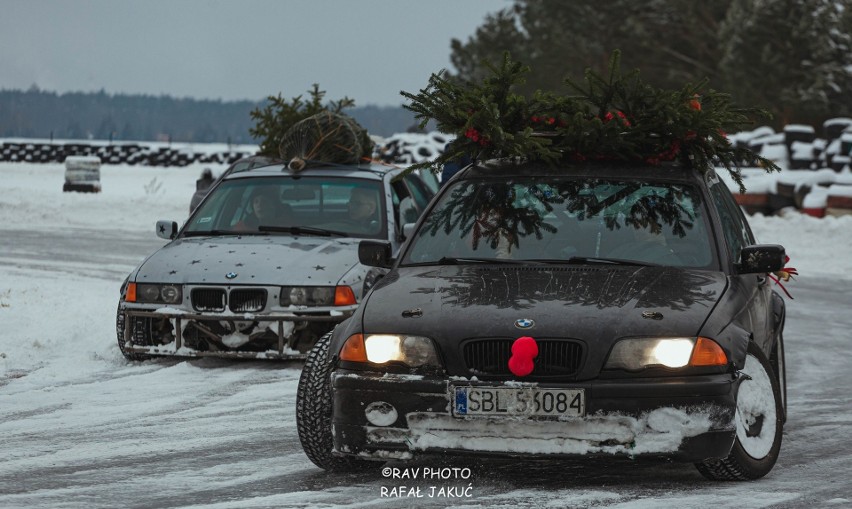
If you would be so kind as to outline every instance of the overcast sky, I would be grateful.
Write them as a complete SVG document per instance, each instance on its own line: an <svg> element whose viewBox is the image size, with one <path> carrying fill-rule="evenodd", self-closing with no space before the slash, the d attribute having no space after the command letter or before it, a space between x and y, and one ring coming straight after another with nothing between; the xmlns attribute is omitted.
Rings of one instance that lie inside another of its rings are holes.
<svg viewBox="0 0 852 509"><path fill-rule="evenodd" d="M450 67L450 39L468 40L488 14L513 5L511 0L33 0L0 0L0 89L28 89L33 83L43 90L61 93L72 91L142 94L229 100L258 100L282 92L286 98L304 93L315 83L328 92L327 99L354 98L357 106L401 104L400 90L415 92L426 85L430 73Z"/></svg>

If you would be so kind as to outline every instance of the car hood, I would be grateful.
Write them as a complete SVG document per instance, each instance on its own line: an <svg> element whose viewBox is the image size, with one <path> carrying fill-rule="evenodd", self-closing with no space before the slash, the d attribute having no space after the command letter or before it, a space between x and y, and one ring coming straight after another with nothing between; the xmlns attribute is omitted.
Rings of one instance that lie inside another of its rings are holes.
<svg viewBox="0 0 852 509"><path fill-rule="evenodd" d="M695 336L724 292L727 283L725 275L719 272L662 267L615 267L579 266L575 267L485 266L404 267L392 272L379 283L362 309L364 332L399 332L424 335L440 342L457 343L463 339L477 337L507 337L574 338L588 343L596 342L605 350L619 337L648 335ZM514 323L520 319L532 320L534 324L530 329L519 329Z"/></svg>
<svg viewBox="0 0 852 509"><path fill-rule="evenodd" d="M324 237L296 237L285 235L270 235L266 236L245 236L180 238L168 244L152 255L139 267L133 278L136 282L199 284L240 284L335 285L345 273L357 263L358 239L331 239Z"/></svg>

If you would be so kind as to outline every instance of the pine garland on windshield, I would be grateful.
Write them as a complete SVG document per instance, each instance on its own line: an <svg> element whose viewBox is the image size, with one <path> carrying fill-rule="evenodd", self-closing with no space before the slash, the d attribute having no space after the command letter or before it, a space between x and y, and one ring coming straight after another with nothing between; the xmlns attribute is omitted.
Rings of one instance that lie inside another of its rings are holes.
<svg viewBox="0 0 852 509"><path fill-rule="evenodd" d="M401 92L411 102L404 107L415 113L422 128L433 119L441 132L457 135L456 140L440 155L432 161L418 164L412 168L430 168L435 172L445 163L471 155L479 159L517 157L548 162L615 161L656 165L670 160L705 173L715 165L725 166L743 193L745 190L739 168L740 164L761 166L768 172L780 170L777 165L745 148L732 145L724 133L739 131L752 124L751 116L769 116L763 110L735 107L727 94L704 88L707 80L696 85L688 84L679 90L658 89L643 82L637 70L621 75L620 70L620 53L616 50L611 57L609 76L603 77L587 69L582 84L566 79L565 84L574 93L562 95L537 91L530 98L513 92L515 86L524 83L529 68L505 55L501 67L487 64L493 73L479 83L467 83L446 77L444 72L432 75L427 86L416 94Z"/></svg>

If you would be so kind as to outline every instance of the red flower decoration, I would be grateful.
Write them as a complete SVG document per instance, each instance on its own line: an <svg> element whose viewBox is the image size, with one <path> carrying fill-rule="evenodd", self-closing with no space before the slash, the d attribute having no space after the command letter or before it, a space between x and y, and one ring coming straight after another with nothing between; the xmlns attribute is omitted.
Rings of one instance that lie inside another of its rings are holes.
<svg viewBox="0 0 852 509"><path fill-rule="evenodd" d="M512 354L508 362L508 367L513 374L519 377L523 377L528 375L533 371L534 367L533 359L537 356L539 352L537 342L531 337L526 336L516 339L511 348Z"/></svg>
<svg viewBox="0 0 852 509"><path fill-rule="evenodd" d="M701 111L701 104L699 100L699 96L698 94L694 94L693 99L689 101L689 106L693 109L697 111Z"/></svg>
<svg viewBox="0 0 852 509"><path fill-rule="evenodd" d="M798 275L798 272L796 268L786 266L773 274L767 274L784 292L789 299L794 299L781 282L781 280L787 282L792 279L795 279L792 277ZM785 256L785 265L790 260L789 256Z"/></svg>
<svg viewBox="0 0 852 509"><path fill-rule="evenodd" d="M465 131L464 136L468 138L482 146L487 146L490 142L489 137L484 136L475 128L471 127Z"/></svg>
<svg viewBox="0 0 852 509"><path fill-rule="evenodd" d="M624 113L617 109L615 117L610 111L606 113L603 119L605 124L616 118L617 115L619 121L625 126L630 128L631 124Z"/></svg>

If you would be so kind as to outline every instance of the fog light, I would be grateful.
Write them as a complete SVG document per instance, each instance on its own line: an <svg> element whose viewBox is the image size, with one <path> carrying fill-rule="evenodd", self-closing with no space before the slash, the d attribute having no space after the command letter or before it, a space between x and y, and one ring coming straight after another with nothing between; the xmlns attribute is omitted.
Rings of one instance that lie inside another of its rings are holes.
<svg viewBox="0 0 852 509"><path fill-rule="evenodd" d="M365 416L370 423L376 426L389 426L396 422L398 417L398 413L394 406L385 402L378 401L368 404L365 410Z"/></svg>

